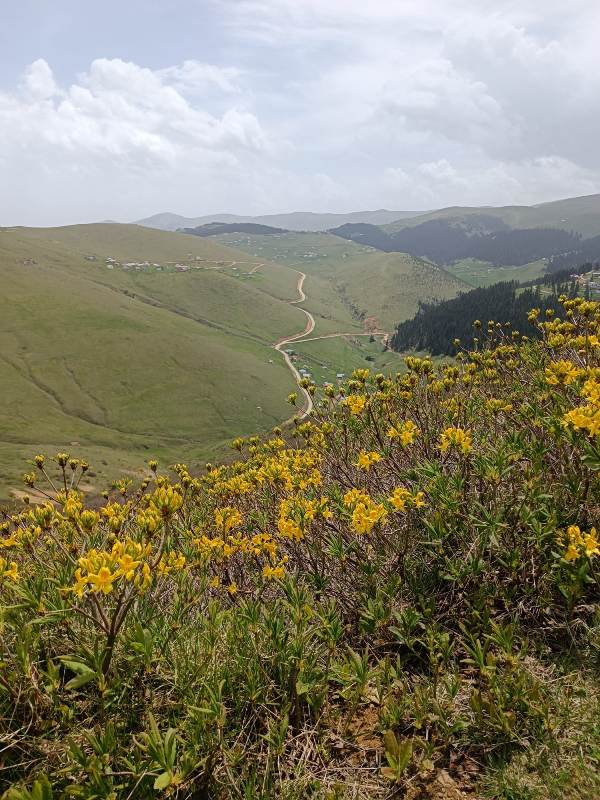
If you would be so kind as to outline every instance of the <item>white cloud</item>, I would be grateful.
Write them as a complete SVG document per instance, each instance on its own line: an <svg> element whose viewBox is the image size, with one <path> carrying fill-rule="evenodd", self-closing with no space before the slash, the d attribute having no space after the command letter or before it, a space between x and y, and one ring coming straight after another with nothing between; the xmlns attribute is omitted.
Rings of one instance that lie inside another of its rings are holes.
<svg viewBox="0 0 600 800"><path fill-rule="evenodd" d="M42 100L47 99L53 96L57 93L58 89L53 76L52 71L47 63L44 59L38 59L30 65L26 70L23 79L23 86L26 93L34 100Z"/></svg>
<svg viewBox="0 0 600 800"><path fill-rule="evenodd" d="M227 93L239 93L241 89L237 81L241 74L240 70L232 67L224 68L191 60L186 60L180 65L173 66L160 70L158 74L172 84L180 91L196 93L214 89Z"/></svg>
<svg viewBox="0 0 600 800"><path fill-rule="evenodd" d="M0 196L0 222L57 221L99 217L131 218L166 209L192 215L220 210L255 213L302 208L337 210L387 206L401 210L461 203L531 202L600 190L600 58L595 36L600 25L600 6L585 0L545 0L454 0L265 0L220 0L209 4L219 21L211 31L215 52L228 53L228 66L183 57L179 63L152 57L153 69L122 59L97 58L72 82L58 81L47 62L39 58L28 67L16 89L0 92L0 178L15 189ZM159 36L147 45L161 51Z"/></svg>
<svg viewBox="0 0 600 800"><path fill-rule="evenodd" d="M158 208L163 207L161 197L169 180L189 197L194 185L202 194L221 177L225 184L235 172L269 150L269 142L255 114L234 104L219 113L209 111L201 101L190 99L182 88L198 90L201 81L236 100L232 79L237 73L187 61L181 66L155 71L118 59L98 59L70 86L58 88L49 65L40 59L27 68L19 91L0 94L0 162L5 185L18 187L18 199L14 191L6 195L0 208L3 220L20 221L16 213L29 207L29 218L40 205L43 216L54 203L57 218L66 221L68 214L113 216L110 206L122 209L127 218L142 206L143 192L135 201L135 184L143 175L146 185L155 183L153 194ZM38 186L36 195L27 194L28 181ZM131 210L127 213L119 196L127 196Z"/></svg>

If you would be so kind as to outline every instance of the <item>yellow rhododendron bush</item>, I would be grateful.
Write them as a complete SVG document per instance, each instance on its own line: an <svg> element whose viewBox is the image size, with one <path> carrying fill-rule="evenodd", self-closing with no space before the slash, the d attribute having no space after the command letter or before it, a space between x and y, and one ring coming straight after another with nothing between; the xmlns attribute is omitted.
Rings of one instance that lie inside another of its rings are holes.
<svg viewBox="0 0 600 800"><path fill-rule="evenodd" d="M428 358L409 357L396 377L359 370L341 387L305 385L316 401L313 414L267 436L233 441L240 460L195 471L179 463L163 469L151 461L141 481L120 480L100 498L86 498L79 485L89 465L65 453L36 457L24 479L30 495L20 507L5 512L0 531L2 782L8 797L147 798L164 793L183 798L384 797L407 781L425 788L441 771L470 788L519 779L508 773L519 753L565 746L562 758L588 758L580 743L557 743L563 715L586 711L562 700L596 684L590 674L599 653L600 306L577 297L563 299L562 313L539 320L533 309L529 336L492 322L473 350L437 366Z"/></svg>

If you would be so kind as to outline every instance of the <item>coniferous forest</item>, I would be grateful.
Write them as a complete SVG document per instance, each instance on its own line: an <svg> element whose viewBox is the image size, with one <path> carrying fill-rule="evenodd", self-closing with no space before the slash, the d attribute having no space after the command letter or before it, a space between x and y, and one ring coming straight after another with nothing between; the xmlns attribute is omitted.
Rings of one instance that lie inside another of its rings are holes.
<svg viewBox="0 0 600 800"><path fill-rule="evenodd" d="M456 338L463 346L471 347L478 336L477 327L486 327L491 321L505 324L524 335L535 337L538 330L527 320L531 308L538 308L543 313L559 314L561 308L558 297L561 293L573 294L573 284L551 284L552 289L543 294L539 285L522 289L516 281L498 283L484 288L477 288L442 303L422 303L415 317L398 325L390 341L391 348L398 351L413 349L429 351L433 355L452 355L456 353Z"/></svg>

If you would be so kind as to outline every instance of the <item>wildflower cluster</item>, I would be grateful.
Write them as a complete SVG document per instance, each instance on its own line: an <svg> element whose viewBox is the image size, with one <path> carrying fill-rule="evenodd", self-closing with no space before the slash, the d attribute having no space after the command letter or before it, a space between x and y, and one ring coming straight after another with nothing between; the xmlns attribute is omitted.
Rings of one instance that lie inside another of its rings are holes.
<svg viewBox="0 0 600 800"><path fill-rule="evenodd" d="M150 568L147 559L151 552L151 545L143 545L128 538L124 542L116 541L110 551L91 549L82 557L78 561L79 566L75 571L75 583L71 590L81 599L87 591L108 594L123 581L133 582L136 587L143 591L151 584Z"/></svg>
<svg viewBox="0 0 600 800"><path fill-rule="evenodd" d="M569 562L573 562L584 556L590 558L600 554L600 548L596 528L592 527L588 533L582 532L578 525L572 525L568 527L566 534L567 538L567 547L564 555L564 559Z"/></svg>
<svg viewBox="0 0 600 800"><path fill-rule="evenodd" d="M344 504L351 512L351 521L352 529L358 534L369 534L377 524L385 520L387 516L387 511L383 503L376 503L368 494L357 489L353 489L346 493L343 498Z"/></svg>
<svg viewBox="0 0 600 800"><path fill-rule="evenodd" d="M464 455L468 454L472 448L472 440L470 432L456 427L447 427L442 433L440 437L440 449L443 453L450 449L455 449Z"/></svg>
<svg viewBox="0 0 600 800"><path fill-rule="evenodd" d="M41 501L28 501L0 519L0 592L3 622L0 661L0 704L6 727L2 772L17 788L10 798L49 797L43 772L58 797L196 797L329 797L342 778L358 797L402 792L407 778L424 793L429 774L454 771L460 753L485 769L488 757L541 745L543 753L561 749L563 698L586 695L568 683L576 673L586 689L596 679L574 659L593 664L598 643L600 482L600 312L598 304L574 297L563 301L564 315L531 318L542 338L533 342L498 323L484 324L476 349L438 367L428 358L409 357L395 376L356 370L345 384L316 393L312 415L262 437L235 438L236 461L195 470L176 463L163 475L153 459L139 482L124 479L90 502L79 488L89 465L66 454L34 457L24 481ZM359 742L355 748L337 748L340 738ZM364 725L375 746L360 744Z"/></svg>
<svg viewBox="0 0 600 800"><path fill-rule="evenodd" d="M407 446L413 444L420 432L415 423L411 420L406 420L405 422L392 425L388 428L387 436L391 439L398 439L403 446Z"/></svg>

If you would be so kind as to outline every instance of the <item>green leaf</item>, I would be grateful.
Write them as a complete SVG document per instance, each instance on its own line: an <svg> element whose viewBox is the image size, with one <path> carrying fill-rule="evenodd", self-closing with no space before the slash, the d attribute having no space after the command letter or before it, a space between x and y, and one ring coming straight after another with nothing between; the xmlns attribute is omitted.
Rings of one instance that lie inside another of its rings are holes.
<svg viewBox="0 0 600 800"><path fill-rule="evenodd" d="M172 775L169 771L164 772L155 779L154 785L154 789L158 790L162 790L166 788L171 784Z"/></svg>
<svg viewBox="0 0 600 800"><path fill-rule="evenodd" d="M72 679L65 684L65 688L69 690L79 688L85 685L91 681L96 678L96 672L90 670L90 671L83 673Z"/></svg>
<svg viewBox="0 0 600 800"><path fill-rule="evenodd" d="M53 792L48 778L43 774L34 784L32 794L32 800L52 800L53 796Z"/></svg>
<svg viewBox="0 0 600 800"><path fill-rule="evenodd" d="M413 741L408 739L400 743L398 753L398 768L400 774L407 768L412 758L413 750Z"/></svg>
<svg viewBox="0 0 600 800"><path fill-rule="evenodd" d="M588 452L582 456L581 460L587 467L593 471L600 471L600 458L595 452L591 451L592 452Z"/></svg>
<svg viewBox="0 0 600 800"><path fill-rule="evenodd" d="M68 669L76 673L76 677L68 681L65 685L65 689L78 689L97 677L97 673L86 664L67 658L61 657L60 660L63 665Z"/></svg>
<svg viewBox="0 0 600 800"><path fill-rule="evenodd" d="M77 674L83 674L89 672L93 672L90 667L86 664L78 661L71 660L67 658L62 657L59 659L64 666Z"/></svg>
<svg viewBox="0 0 600 800"><path fill-rule="evenodd" d="M392 730L387 730L384 735L384 744L386 753L391 755L392 757L397 758L399 750L399 744L397 738Z"/></svg>

